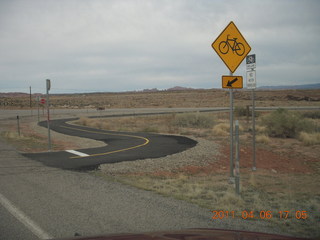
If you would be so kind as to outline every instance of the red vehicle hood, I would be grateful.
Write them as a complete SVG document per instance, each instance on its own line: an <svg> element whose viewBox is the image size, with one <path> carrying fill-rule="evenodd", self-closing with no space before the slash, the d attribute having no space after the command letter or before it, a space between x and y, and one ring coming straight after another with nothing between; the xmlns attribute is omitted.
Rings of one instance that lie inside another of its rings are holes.
<svg viewBox="0 0 320 240"><path fill-rule="evenodd" d="M288 239L297 240L304 240L309 238L297 238L293 237L270 234L254 232L240 231L231 230L209 229L186 229L188 230L172 231L154 232L134 234L123 234L109 235L90 237L79 237L64 239L65 240L128 240L175 240L179 239L184 240L247 240L290 240Z"/></svg>

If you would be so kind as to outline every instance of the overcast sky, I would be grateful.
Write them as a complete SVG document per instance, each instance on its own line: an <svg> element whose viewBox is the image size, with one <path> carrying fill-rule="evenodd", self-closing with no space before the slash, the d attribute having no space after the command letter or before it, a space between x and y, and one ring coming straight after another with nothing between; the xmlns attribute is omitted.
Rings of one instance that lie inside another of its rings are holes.
<svg viewBox="0 0 320 240"><path fill-rule="evenodd" d="M11 92L15 91L28 92L31 85L34 92L45 92L45 79L49 78L52 82L52 93L73 92L118 91L141 90L147 88L164 89L177 86L200 88L221 88L221 76L230 72L210 45L230 22L234 22L252 49L250 54L256 53L257 63L257 86L276 85L294 85L314 83L320 83L320 0L257 0L253 1L201 0L115 0L50 0L24 0L20 1L10 0L0 0L0 73L1 83L0 92ZM246 71L245 60L234 74L245 76Z"/></svg>

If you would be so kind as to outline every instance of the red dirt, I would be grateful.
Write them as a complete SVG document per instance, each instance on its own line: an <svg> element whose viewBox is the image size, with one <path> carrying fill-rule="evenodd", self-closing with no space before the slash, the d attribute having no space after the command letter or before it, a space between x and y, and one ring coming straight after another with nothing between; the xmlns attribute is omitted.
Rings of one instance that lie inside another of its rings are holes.
<svg viewBox="0 0 320 240"><path fill-rule="evenodd" d="M300 173L309 174L314 173L314 169L310 165L311 162L315 162L318 160L308 157L308 158L302 155L296 155L293 153L282 154L276 153L271 150L256 148L256 165L257 169L260 169L272 171L276 173ZM188 166L180 169L180 170L189 174L200 174L223 173L229 171L229 154L230 150L228 145L220 148L221 155L219 159L215 162L208 165L204 167L194 166ZM251 170L253 164L252 155L252 151L251 147L242 147L240 150L240 171L247 170Z"/></svg>
<svg viewBox="0 0 320 240"><path fill-rule="evenodd" d="M281 149L280 152L273 148L267 149L268 148L257 147L256 152L256 166L258 170L276 173L287 173L310 174L315 172L315 171L311 164L315 162L319 162L319 160L296 152L291 149ZM192 165L181 168L174 172L166 171L158 171L153 173L154 176L165 177L171 177L179 173L183 173L193 175L209 175L215 173L229 173L229 151L230 153L229 145L221 144L220 151L221 154L218 160L206 166L198 166ZM252 148L251 147L242 147L240 150L240 171L251 171L253 165L252 154Z"/></svg>

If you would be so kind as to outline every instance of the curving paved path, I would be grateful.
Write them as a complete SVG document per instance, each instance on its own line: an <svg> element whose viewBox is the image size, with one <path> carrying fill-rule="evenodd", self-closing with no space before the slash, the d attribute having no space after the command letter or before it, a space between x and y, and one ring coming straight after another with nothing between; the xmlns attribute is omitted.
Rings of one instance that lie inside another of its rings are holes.
<svg viewBox="0 0 320 240"><path fill-rule="evenodd" d="M164 135L148 133L134 133L109 131L80 126L71 125L66 122L76 120L76 118L71 119L62 119L50 121L50 129L57 132L69 135L88 138L105 142L107 145L103 147L84 149L78 149L74 151L47 152L41 153L23 154L32 159L39 161L48 166L64 169L86 170L95 169L101 164L108 163L112 163L124 161L133 161L138 159L157 158L180 152L192 147L198 143L191 139L182 136ZM46 127L46 121L44 121L39 123L40 126Z"/></svg>

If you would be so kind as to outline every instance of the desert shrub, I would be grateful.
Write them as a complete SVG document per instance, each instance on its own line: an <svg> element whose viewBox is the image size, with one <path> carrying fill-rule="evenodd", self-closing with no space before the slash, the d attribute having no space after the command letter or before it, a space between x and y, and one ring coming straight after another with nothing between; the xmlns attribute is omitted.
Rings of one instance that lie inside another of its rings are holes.
<svg viewBox="0 0 320 240"><path fill-rule="evenodd" d="M76 123L84 126L89 126L90 120L89 118L85 117L80 117L80 119L76 121Z"/></svg>
<svg viewBox="0 0 320 240"><path fill-rule="evenodd" d="M304 119L302 115L298 113L290 112L284 109L279 109L265 116L262 120L262 124L266 126L266 130L268 135L272 137L291 138L298 136L301 131L311 132L315 129L314 125L310 120Z"/></svg>
<svg viewBox="0 0 320 240"><path fill-rule="evenodd" d="M264 134L260 134L262 135L257 135L256 138L256 142L261 143L262 143L266 144L270 142L270 140L269 136L268 136Z"/></svg>
<svg viewBox="0 0 320 240"><path fill-rule="evenodd" d="M246 107L244 107L236 106L234 110L234 112L235 116L239 117L246 116L251 113L248 113Z"/></svg>
<svg viewBox="0 0 320 240"><path fill-rule="evenodd" d="M302 113L303 117L308 118L316 119L320 119L320 111L307 111L309 112L304 112Z"/></svg>
<svg viewBox="0 0 320 240"><path fill-rule="evenodd" d="M230 129L230 124L226 123L222 123L215 125L212 130L213 134L217 136L225 136L229 135Z"/></svg>
<svg viewBox="0 0 320 240"><path fill-rule="evenodd" d="M320 133L314 133L300 132L299 137L298 137L300 141L302 141L304 145L313 145L320 144Z"/></svg>
<svg viewBox="0 0 320 240"><path fill-rule="evenodd" d="M151 132L158 133L159 131L157 127L153 126L148 126L144 128L143 127L142 132Z"/></svg>
<svg viewBox="0 0 320 240"><path fill-rule="evenodd" d="M234 109L234 113L236 117L242 117L246 116L247 117L251 117L252 115L252 111L250 107L248 112L246 107L236 106ZM259 117L260 115L260 113L256 111L255 112L255 117Z"/></svg>
<svg viewBox="0 0 320 240"><path fill-rule="evenodd" d="M256 125L255 128L256 132L259 133L263 134L266 135L264 134L268 131L267 130L266 126L264 126Z"/></svg>
<svg viewBox="0 0 320 240"><path fill-rule="evenodd" d="M212 128L212 133L217 136L228 136L230 133L230 124L228 123L220 123L216 125ZM244 127L241 125L239 125L239 130L240 134L244 131ZM235 130L235 123L233 127L234 132Z"/></svg>
<svg viewBox="0 0 320 240"><path fill-rule="evenodd" d="M173 119L173 124L179 127L185 127L204 128L210 128L213 126L214 122L213 118L212 116L204 115L197 113L187 113L183 114L180 114L176 115L174 121Z"/></svg>

